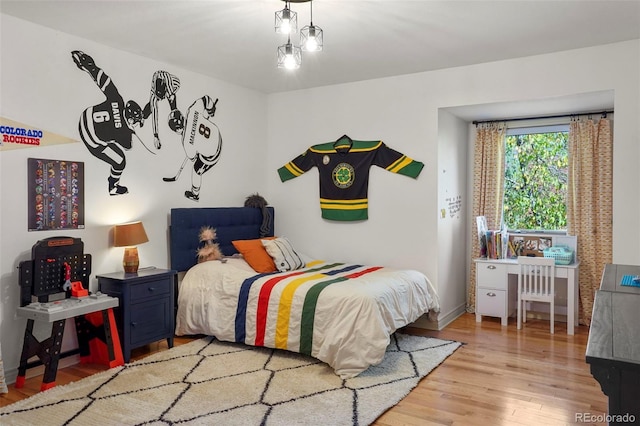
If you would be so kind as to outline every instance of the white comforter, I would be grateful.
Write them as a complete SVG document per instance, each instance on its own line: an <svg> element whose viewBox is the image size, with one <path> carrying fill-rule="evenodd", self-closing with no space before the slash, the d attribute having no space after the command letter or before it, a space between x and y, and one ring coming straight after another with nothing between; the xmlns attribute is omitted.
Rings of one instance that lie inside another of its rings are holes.
<svg viewBox="0 0 640 426"><path fill-rule="evenodd" d="M435 291L425 274L411 270L395 270L388 268L316 261L308 263L306 268L294 271L259 275L241 258L230 258L225 261L209 261L196 265L186 273L179 290L176 335L206 334L214 336L220 340L284 349L307 354L327 363L343 378L352 377L382 361L392 333L397 329L417 320L422 314L439 311L439 302Z"/></svg>

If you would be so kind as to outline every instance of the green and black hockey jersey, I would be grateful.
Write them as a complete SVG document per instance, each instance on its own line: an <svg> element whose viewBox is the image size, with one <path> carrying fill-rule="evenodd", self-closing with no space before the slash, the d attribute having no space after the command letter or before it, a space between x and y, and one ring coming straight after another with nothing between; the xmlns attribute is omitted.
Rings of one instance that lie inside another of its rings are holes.
<svg viewBox="0 0 640 426"><path fill-rule="evenodd" d="M390 148L381 141L357 141L344 136L337 141L312 146L293 160L277 170L283 182L301 175L315 166L319 170L320 204L323 218L338 221L347 221L366 220L368 216L368 197L369 169L371 165L379 166L391 172L417 178L424 166L422 162L416 161Z"/></svg>

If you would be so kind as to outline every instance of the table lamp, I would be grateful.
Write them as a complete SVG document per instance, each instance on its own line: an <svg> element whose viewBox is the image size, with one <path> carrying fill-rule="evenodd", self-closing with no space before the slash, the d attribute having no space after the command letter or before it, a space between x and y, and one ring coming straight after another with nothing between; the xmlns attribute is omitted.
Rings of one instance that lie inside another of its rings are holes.
<svg viewBox="0 0 640 426"><path fill-rule="evenodd" d="M139 221L135 222L115 225L114 230L114 247L125 247L123 261L123 265L125 273L135 273L138 271L139 263L138 251L136 245L148 242L148 238L144 228L142 222Z"/></svg>

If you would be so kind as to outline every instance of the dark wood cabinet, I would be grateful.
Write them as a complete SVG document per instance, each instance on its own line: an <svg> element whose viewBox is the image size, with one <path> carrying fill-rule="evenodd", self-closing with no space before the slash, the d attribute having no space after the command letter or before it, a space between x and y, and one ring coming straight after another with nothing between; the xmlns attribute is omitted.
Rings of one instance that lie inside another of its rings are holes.
<svg viewBox="0 0 640 426"><path fill-rule="evenodd" d="M609 404L608 422L612 425L625 424L634 424L640 420L640 404L638 404L638 395L640 391L640 287L622 285L623 281L628 282L633 277L640 276L640 266L607 264L604 271L600 288L596 293L586 352L586 360L590 365L592 375L599 382L603 392L608 396Z"/></svg>
<svg viewBox="0 0 640 426"><path fill-rule="evenodd" d="M117 272L108 274L97 275L100 291L108 295L119 298L119 307L115 309L117 325L123 353L124 361L129 363L132 349L163 339L167 339L169 347L173 347L174 330L174 288L177 278L177 272L173 270L150 268L140 270L136 273Z"/></svg>

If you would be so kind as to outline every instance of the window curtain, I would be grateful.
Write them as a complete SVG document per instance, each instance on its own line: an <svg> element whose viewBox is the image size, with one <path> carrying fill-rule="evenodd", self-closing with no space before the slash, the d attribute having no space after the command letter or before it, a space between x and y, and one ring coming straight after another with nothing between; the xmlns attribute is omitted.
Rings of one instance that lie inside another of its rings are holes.
<svg viewBox="0 0 640 426"><path fill-rule="evenodd" d="M578 237L577 257L580 261L579 280L579 324L590 325L595 291L599 288L604 265L612 262L612 237L613 157L611 121L605 117L595 122L591 119L578 119L571 121L569 133L569 159L567 213L568 233Z"/></svg>
<svg viewBox="0 0 640 426"><path fill-rule="evenodd" d="M501 225L503 196L504 196L504 184L505 162L504 156L506 128L505 123L486 123L479 124L476 130L476 137L474 151L474 166L472 218L473 219L472 232L475 236L476 216L486 216L488 229L499 229ZM476 264L472 261L480 255L480 248L478 238L474 236L472 243L470 278L467 290L467 304L466 308L468 312L475 312L476 286Z"/></svg>

